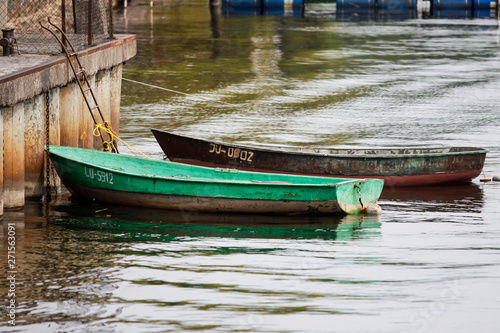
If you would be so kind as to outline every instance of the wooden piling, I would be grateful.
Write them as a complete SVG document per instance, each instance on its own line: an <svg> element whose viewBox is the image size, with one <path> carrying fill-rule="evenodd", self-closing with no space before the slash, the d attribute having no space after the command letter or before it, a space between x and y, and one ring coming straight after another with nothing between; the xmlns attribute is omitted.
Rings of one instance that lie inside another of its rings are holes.
<svg viewBox="0 0 500 333"><path fill-rule="evenodd" d="M79 147L79 112L81 109L80 100L81 102L81 94L78 86L74 82L65 86L60 89L60 108L61 112L60 117L60 123L64 125L60 129L60 141L62 146Z"/></svg>
<svg viewBox="0 0 500 333"><path fill-rule="evenodd" d="M56 88L51 90L49 96L49 128L48 126L49 134L49 145L59 146L61 144L60 137L60 121L61 115L60 104L60 88ZM57 192L60 192L61 181L56 172L52 167L49 171L49 184L47 184L47 169L46 171L47 164L45 159L44 168L43 167L44 172L43 173L45 177L43 183L46 188L49 186L50 187ZM48 157L44 153L45 158ZM44 114L46 114L46 108L45 110Z"/></svg>
<svg viewBox="0 0 500 333"><path fill-rule="evenodd" d="M96 98L98 103L101 110L102 115L104 119L100 120L101 124L105 121L110 121L110 71L103 71L96 74ZM107 136L104 136L104 139L107 140Z"/></svg>
<svg viewBox="0 0 500 333"><path fill-rule="evenodd" d="M40 197L44 194L43 181L43 175L44 153L43 149L45 142L45 102L46 104L45 94L41 94L29 100L24 103L24 116L25 120L24 131L25 177L25 196L28 198Z"/></svg>
<svg viewBox="0 0 500 333"><path fill-rule="evenodd" d="M25 166L24 143L24 103L20 103L3 109L4 149L4 209L16 209L23 208L25 203Z"/></svg>
<svg viewBox="0 0 500 333"><path fill-rule="evenodd" d="M121 93L122 71L122 66L116 66L111 69L110 76L110 119L111 125L114 131L119 135L120 115L120 105Z"/></svg>
<svg viewBox="0 0 500 333"><path fill-rule="evenodd" d="M89 145L88 148L102 151L102 140L100 136L94 136L94 130L96 125L93 120L91 114L93 114L95 120L98 124L102 122L98 109L95 109L90 112L86 104L83 109L84 115L86 121L85 125L87 129L87 141ZM96 75L89 78L90 84L95 95L98 103L99 103L98 89L98 80ZM94 106L93 98L89 97L88 98L91 106ZM106 135L104 132L103 136L106 140ZM97 130L95 134L98 134Z"/></svg>

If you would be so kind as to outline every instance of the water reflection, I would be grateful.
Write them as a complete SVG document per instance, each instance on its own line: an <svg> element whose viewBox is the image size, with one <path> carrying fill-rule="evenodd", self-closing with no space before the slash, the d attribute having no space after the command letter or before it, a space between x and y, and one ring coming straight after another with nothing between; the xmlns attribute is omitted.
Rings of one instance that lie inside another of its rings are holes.
<svg viewBox="0 0 500 333"><path fill-rule="evenodd" d="M16 293L18 323L23 325L23 331L45 331L51 326L61 331L83 330L112 331L118 326L127 323L129 317L121 312L138 306L142 311L150 306L152 311L160 311L165 301L177 311L181 310L173 299L178 298L184 302L186 292L209 293L217 289L230 290L230 283L191 283L183 278L177 283L175 276L182 271L187 277L223 274L239 274L242 287L245 273L258 274L259 268L248 263L235 262L233 268L211 270L206 260L229 255L272 255L267 259L275 257L282 263L282 252L295 241L314 240L315 250L323 256L332 251L329 245L319 245L317 241L351 242L380 236L380 218L357 215L342 217L317 217L222 214L202 214L112 206L72 201L65 195L57 198L47 206L37 202L28 202L25 211L6 212L2 235L6 234L7 223L15 223L17 235L17 254L18 269ZM317 268L319 259L314 258L293 260L283 274L294 276L295 271ZM182 295L163 294L166 287L182 291ZM6 280L6 270L0 272L3 288ZM6 251L1 251L0 260L5 260ZM142 292L139 297L134 291L138 286ZM245 293L252 294L255 290L250 286ZM162 295L157 295L158 287L163 289ZM2 237L4 248L7 237ZM140 316L138 311L133 316Z"/></svg>
<svg viewBox="0 0 500 333"><path fill-rule="evenodd" d="M379 216L349 215L341 217L335 216L281 216L242 214L213 214L136 208L83 203L79 202L74 204L60 205L56 207L59 217L55 223L66 228L78 230L96 230L107 232L114 241L154 241L167 242L180 237L254 238L301 239L350 240L365 236L379 234L381 223Z"/></svg>
<svg viewBox="0 0 500 333"><path fill-rule="evenodd" d="M105 318L114 311L107 303L112 292L116 287L113 267L117 252L123 247L119 244L103 243L99 237L89 237L90 235L60 227L49 218L50 213L38 202L28 202L24 211L8 212L4 213L3 230L4 235L8 224L14 223L16 232L15 256L16 262L16 288L15 292L17 324L29 325L36 330L37 325L47 322L66 322L65 327L80 326L100 318ZM7 270L1 270L0 277L3 285L6 280ZM0 259L6 263L6 251L1 250ZM6 248L7 237L2 237L2 248Z"/></svg>
<svg viewBox="0 0 500 333"><path fill-rule="evenodd" d="M419 209L423 211L431 211L473 213L479 213L483 210L484 200L483 189L478 185L474 183L463 183L459 184L448 184L432 186L406 187L385 187L380 199L395 202L402 202L416 206L418 205Z"/></svg>
<svg viewBox="0 0 500 333"><path fill-rule="evenodd" d="M402 8L398 7L390 8L378 8L375 10L371 8L363 8L348 7L344 8L337 8L336 13L336 19L339 21L381 21L392 20L399 21L404 20L413 19L417 18L417 13L415 8Z"/></svg>

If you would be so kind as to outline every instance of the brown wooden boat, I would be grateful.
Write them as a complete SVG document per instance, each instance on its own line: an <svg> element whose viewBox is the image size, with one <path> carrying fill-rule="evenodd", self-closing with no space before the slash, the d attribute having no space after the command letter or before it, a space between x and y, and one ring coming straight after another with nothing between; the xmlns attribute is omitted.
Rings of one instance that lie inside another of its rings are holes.
<svg viewBox="0 0 500 333"><path fill-rule="evenodd" d="M487 149L471 147L421 148L350 149L283 147L233 144L180 135L160 130L152 129L153 134L167 157L172 161L196 165L215 167L228 167L251 171L298 174L350 178L375 178L384 179L386 186L414 186L461 182L469 182L481 173L484 165Z"/></svg>

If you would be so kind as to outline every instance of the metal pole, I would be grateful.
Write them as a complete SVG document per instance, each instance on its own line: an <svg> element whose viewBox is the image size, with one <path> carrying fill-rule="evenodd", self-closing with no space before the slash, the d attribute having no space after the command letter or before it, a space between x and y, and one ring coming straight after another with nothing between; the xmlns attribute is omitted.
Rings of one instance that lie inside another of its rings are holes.
<svg viewBox="0 0 500 333"><path fill-rule="evenodd" d="M91 46L92 44L92 9L93 11L92 4L93 0L88 0L88 46Z"/></svg>

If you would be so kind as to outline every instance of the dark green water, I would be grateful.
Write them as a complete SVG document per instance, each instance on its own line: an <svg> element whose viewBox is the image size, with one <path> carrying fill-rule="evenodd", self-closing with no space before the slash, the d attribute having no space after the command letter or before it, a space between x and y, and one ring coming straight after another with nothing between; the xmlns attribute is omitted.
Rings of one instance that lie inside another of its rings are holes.
<svg viewBox="0 0 500 333"><path fill-rule="evenodd" d="M153 211L74 202L63 195L46 210L40 204L30 203L25 212L8 212L3 220L1 261L7 266L0 273L1 295L8 295L8 223L14 223L16 231L16 326L9 326L7 311L1 313L1 331L19 332L497 332L500 307L500 182L481 183L477 178L470 184L406 190L385 189L380 204L384 212L378 217L349 216L316 218L194 214ZM214 25L206 0L155 2L155 7L131 5L126 12L116 12L117 31L137 34L138 54L124 66L124 77L188 94L178 94L123 81L120 137L153 158L163 156L149 129L156 128L227 141L314 146L375 147L434 146L476 146L490 149L484 169L487 178L500 173L500 38L496 19L345 20L326 14L325 7L306 7L305 16L222 16Z"/></svg>

